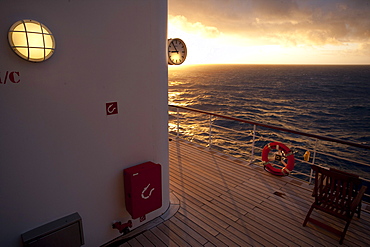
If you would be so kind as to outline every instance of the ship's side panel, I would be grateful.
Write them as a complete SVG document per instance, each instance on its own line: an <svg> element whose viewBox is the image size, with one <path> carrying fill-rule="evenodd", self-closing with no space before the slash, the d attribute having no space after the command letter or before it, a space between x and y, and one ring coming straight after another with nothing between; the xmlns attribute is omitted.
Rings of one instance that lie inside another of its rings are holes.
<svg viewBox="0 0 370 247"><path fill-rule="evenodd" d="M163 203L161 208L147 215L145 222L133 221L135 227L160 215L167 209L169 203L168 172L167 99L167 68L166 51L167 29L167 0L146 0L124 1L111 0L69 1L24 1L2 0L0 4L0 109L0 223L0 241L2 246L21 246L21 234L39 226L78 211L82 219L86 246L98 246L111 240L120 234L110 226L114 220L126 221L131 218L125 209L123 174L123 169L148 161L162 164ZM56 43L55 53L49 60L39 63L31 63L20 58L11 49L6 38L11 25L20 19L34 19L46 25L54 35ZM107 106L113 102L118 112L108 115Z"/></svg>

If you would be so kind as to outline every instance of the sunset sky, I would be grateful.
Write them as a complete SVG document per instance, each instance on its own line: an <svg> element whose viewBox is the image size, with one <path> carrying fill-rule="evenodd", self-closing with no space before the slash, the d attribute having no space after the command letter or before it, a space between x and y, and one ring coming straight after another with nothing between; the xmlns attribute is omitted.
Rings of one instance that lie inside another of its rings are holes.
<svg viewBox="0 0 370 247"><path fill-rule="evenodd" d="M207 64L211 63L256 64L370 64L370 0L185 0L169 0L168 33L168 38L180 38L184 40L188 49L188 57L184 64Z"/></svg>

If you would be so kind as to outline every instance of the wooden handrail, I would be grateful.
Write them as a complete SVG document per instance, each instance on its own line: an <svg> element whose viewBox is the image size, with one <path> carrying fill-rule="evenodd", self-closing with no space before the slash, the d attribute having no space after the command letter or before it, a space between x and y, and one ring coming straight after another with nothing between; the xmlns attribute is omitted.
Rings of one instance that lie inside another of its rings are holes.
<svg viewBox="0 0 370 247"><path fill-rule="evenodd" d="M242 119L223 115L218 114L205 111L187 107L173 105L169 105L169 107L172 107L186 110L195 112L214 116L239 122L255 125L272 129L286 132L301 135L318 139L333 142L339 143L351 146L370 150L370 146L365 145L353 142L338 139L307 133L288 129L271 125L256 122Z"/></svg>

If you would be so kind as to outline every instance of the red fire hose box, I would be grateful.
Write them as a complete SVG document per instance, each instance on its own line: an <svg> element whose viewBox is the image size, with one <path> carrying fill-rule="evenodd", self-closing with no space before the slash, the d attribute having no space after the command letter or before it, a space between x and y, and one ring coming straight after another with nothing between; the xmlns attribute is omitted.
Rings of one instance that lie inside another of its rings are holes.
<svg viewBox="0 0 370 247"><path fill-rule="evenodd" d="M146 214L151 212L161 207L162 205L162 193L161 170L161 165L149 161L126 169L124 169L125 202L126 208L131 215L133 219L145 216Z"/></svg>

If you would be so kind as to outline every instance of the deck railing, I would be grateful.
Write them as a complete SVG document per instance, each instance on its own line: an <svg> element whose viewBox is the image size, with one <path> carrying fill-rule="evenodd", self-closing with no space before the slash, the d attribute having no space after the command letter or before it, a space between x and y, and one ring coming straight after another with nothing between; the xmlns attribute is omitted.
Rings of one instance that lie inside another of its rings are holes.
<svg viewBox="0 0 370 247"><path fill-rule="evenodd" d="M186 139L208 147L214 149L225 152L254 164L263 166L261 155L263 147L270 142L277 141L284 143L293 151L296 162L295 167L291 175L311 183L313 176L310 165L315 164L328 167L335 167L359 175L368 187L368 191L365 196L365 201L370 201L369 191L370 187L370 146L366 145L319 135L256 122L182 106L169 105L169 132L179 138ZM308 160L303 158L303 154L310 154Z"/></svg>

